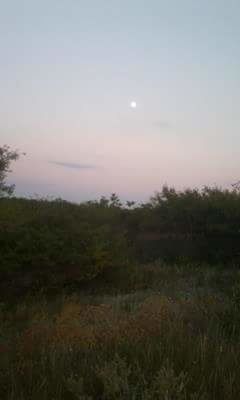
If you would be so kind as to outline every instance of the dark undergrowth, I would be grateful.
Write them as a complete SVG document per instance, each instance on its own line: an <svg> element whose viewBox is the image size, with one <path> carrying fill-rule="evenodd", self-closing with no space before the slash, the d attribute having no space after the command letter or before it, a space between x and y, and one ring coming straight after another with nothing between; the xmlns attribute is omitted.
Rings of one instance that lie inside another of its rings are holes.
<svg viewBox="0 0 240 400"><path fill-rule="evenodd" d="M60 200L53 201L0 198L0 400L7 400L233 400L240 400L240 291L239 252L240 194L236 190L232 192L206 188L202 191L189 190L179 193L166 187L146 204L124 206L115 194L108 199L76 205Z"/></svg>
<svg viewBox="0 0 240 400"><path fill-rule="evenodd" d="M141 266L132 266L129 270L123 269L115 272L112 276L102 277L92 290L75 289L75 293L64 292L53 296L42 293L30 295L18 303L1 303L0 360L0 399L22 400L105 399L165 399L238 400L240 392L240 272L236 269L192 265L170 266L156 263L151 265Z"/></svg>

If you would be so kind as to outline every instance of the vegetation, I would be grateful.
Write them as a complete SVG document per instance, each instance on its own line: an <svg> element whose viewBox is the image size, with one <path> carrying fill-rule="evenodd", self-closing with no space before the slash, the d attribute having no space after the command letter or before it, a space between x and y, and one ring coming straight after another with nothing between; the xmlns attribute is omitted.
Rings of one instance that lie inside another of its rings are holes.
<svg viewBox="0 0 240 400"><path fill-rule="evenodd" d="M238 400L240 391L240 355L239 338L240 330L239 307L240 290L238 270L204 266L198 267L193 265L171 266L156 263L151 265L125 268L112 275L107 284L99 281L99 291L95 286L95 294L86 289L70 294L48 297L41 295L28 297L16 305L1 302L0 387L0 398L21 400L110 399L171 399Z"/></svg>
<svg viewBox="0 0 240 400"><path fill-rule="evenodd" d="M149 202L131 207L122 204L116 195L112 195L110 199L103 198L98 201L74 204L58 199L52 201L44 200L32 200L4 197L0 199L0 275L2 292L21 291L21 286L24 292L27 287L32 288L61 287L67 284L88 281L110 269L136 262L140 264L148 263L158 259L168 263L188 262L231 265L239 263L240 235L240 192L236 190L231 191L205 188L201 191L189 190L178 192L165 186L161 193L157 193Z"/></svg>
<svg viewBox="0 0 240 400"><path fill-rule="evenodd" d="M166 186L146 203L138 204L129 201L124 205L116 194L80 204L73 204L63 200L23 199L12 197L13 188L5 183L11 162L19 156L6 147L0 148L0 399L5 400L146 400L238 400L240 392L240 282L239 261L240 191L236 188L230 191L207 187L200 190L186 190L179 192Z"/></svg>
<svg viewBox="0 0 240 400"><path fill-rule="evenodd" d="M13 193L14 189L14 185L7 185L6 180L7 175L10 171L10 165L12 161L16 161L18 159L19 155L20 154L16 151L12 151L8 146L4 146L0 147L0 198L5 195L10 195Z"/></svg>

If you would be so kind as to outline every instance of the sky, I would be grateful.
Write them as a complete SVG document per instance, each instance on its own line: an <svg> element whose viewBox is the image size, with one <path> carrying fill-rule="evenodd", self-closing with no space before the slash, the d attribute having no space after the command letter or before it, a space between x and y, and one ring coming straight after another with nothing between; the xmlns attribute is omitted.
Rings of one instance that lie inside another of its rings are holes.
<svg viewBox="0 0 240 400"><path fill-rule="evenodd" d="M9 181L15 183L17 196L45 196L59 197L76 202L93 199L116 192L122 199L135 200L145 200L165 184L181 189L188 187L201 187L205 185L227 187L240 179L240 23L240 0L234 0L61 0L0 0L0 145L6 144L25 153L14 165ZM136 102L136 109L130 106L132 101Z"/></svg>

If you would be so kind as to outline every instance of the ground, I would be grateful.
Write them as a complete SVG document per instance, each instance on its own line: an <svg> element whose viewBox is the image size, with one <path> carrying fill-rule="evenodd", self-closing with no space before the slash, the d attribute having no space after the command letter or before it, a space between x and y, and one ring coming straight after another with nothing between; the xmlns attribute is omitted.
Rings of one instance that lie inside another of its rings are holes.
<svg viewBox="0 0 240 400"><path fill-rule="evenodd" d="M149 265L128 267L128 270L119 270L94 282L87 288L72 288L58 294L49 292L30 294L21 300L1 303L0 362L0 399L5 400L33 400L116 399L211 400L230 400L239 399L240 391L240 271L236 268L200 265L164 265L159 262Z"/></svg>

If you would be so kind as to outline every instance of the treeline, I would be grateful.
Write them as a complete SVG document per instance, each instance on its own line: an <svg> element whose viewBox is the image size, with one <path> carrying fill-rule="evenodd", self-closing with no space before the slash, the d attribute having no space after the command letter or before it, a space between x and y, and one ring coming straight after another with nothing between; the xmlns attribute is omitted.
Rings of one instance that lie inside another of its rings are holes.
<svg viewBox="0 0 240 400"><path fill-rule="evenodd" d="M219 263L237 261L240 254L240 194L238 190L232 190L232 191L206 187L201 190L193 189L189 189L178 192L173 188L169 188L165 186L160 193L156 193L147 204L145 204L136 211L138 216L137 220L139 220L138 231L143 233L137 236L143 237L140 241L143 251L142 257L153 258L159 257L169 261L175 261L179 259L189 259L202 262Z"/></svg>
<svg viewBox="0 0 240 400"><path fill-rule="evenodd" d="M6 281L20 281L22 287L35 285L41 287L50 282L53 286L70 282L81 282L92 279L108 270L132 263L145 263L160 259L166 262L180 262L235 263L239 263L240 245L240 194L238 190L224 190L206 187L202 190L188 189L179 192L164 185L161 191L155 194L148 202L140 204L129 202L123 204L115 193L108 199L103 197L99 200L77 204L73 204L60 199L52 200L33 200L14 198L0 198L0 269L2 285Z"/></svg>

